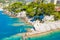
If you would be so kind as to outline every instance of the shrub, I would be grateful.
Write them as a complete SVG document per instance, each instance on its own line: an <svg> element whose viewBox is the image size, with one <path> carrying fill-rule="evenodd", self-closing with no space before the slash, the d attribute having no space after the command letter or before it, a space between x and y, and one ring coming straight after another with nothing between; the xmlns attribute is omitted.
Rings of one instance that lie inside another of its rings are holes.
<svg viewBox="0 0 60 40"><path fill-rule="evenodd" d="M55 9L55 5L51 3L46 4L42 3L39 5L40 10L41 8L41 14L42 12L46 15L51 15L54 11Z"/></svg>
<svg viewBox="0 0 60 40"><path fill-rule="evenodd" d="M60 18L60 13L59 12L55 12L53 13L55 20L59 20Z"/></svg>

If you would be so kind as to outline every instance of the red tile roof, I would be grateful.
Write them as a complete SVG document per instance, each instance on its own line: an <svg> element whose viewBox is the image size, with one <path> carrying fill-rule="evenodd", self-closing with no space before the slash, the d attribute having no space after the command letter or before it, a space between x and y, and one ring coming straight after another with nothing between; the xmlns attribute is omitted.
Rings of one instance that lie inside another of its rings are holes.
<svg viewBox="0 0 60 40"><path fill-rule="evenodd" d="M60 11L60 7L55 7L55 11Z"/></svg>

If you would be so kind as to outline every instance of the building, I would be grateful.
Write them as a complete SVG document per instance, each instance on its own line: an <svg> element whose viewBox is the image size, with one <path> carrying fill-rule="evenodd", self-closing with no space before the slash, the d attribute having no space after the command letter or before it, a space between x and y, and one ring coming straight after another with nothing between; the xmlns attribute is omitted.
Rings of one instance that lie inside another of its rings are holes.
<svg viewBox="0 0 60 40"><path fill-rule="evenodd" d="M45 3L49 3L60 4L60 0L25 0L26 2L30 2L34 1L35 2L40 1L44 1Z"/></svg>
<svg viewBox="0 0 60 40"><path fill-rule="evenodd" d="M60 7L58 6L56 6L55 9L55 11L60 12Z"/></svg>
<svg viewBox="0 0 60 40"><path fill-rule="evenodd" d="M60 4L60 0L46 0L47 4L48 3Z"/></svg>
<svg viewBox="0 0 60 40"><path fill-rule="evenodd" d="M60 0L46 0L46 3L54 3L56 5L55 10L55 11L59 11L60 13Z"/></svg>

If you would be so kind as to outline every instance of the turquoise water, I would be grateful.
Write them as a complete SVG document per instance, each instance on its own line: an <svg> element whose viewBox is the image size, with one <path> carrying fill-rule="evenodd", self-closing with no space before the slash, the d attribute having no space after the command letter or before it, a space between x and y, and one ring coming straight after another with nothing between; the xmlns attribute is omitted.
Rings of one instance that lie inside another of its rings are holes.
<svg viewBox="0 0 60 40"><path fill-rule="evenodd" d="M22 34L19 36L16 35L16 34L28 32L27 31L28 28L32 28L32 26L28 25L21 20L22 19L17 18L13 18L7 15L3 14L3 11L0 11L0 40L24 40L22 38ZM58 31L57 31L50 33L46 35L33 37L29 37L25 40L60 40L60 30Z"/></svg>
<svg viewBox="0 0 60 40"><path fill-rule="evenodd" d="M60 30L56 31L55 31L45 35L35 36L37 37L31 37L26 40L60 40Z"/></svg>
<svg viewBox="0 0 60 40"><path fill-rule="evenodd" d="M26 29L28 28L32 28L32 26L28 25L21 20L22 19L17 18L13 18L3 13L3 11L0 11L0 40L4 38L9 37L16 34L26 32L28 31Z"/></svg>

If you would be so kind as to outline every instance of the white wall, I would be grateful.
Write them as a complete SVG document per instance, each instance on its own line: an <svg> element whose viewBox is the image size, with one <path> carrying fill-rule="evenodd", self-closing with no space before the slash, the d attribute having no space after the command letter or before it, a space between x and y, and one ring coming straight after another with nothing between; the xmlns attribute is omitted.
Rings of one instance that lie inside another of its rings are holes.
<svg viewBox="0 0 60 40"><path fill-rule="evenodd" d="M47 0L49 4L50 3L53 1L54 4L58 3L57 2L57 0L51 0Z"/></svg>
<svg viewBox="0 0 60 40"><path fill-rule="evenodd" d="M54 0L54 4L57 4L57 0Z"/></svg>

